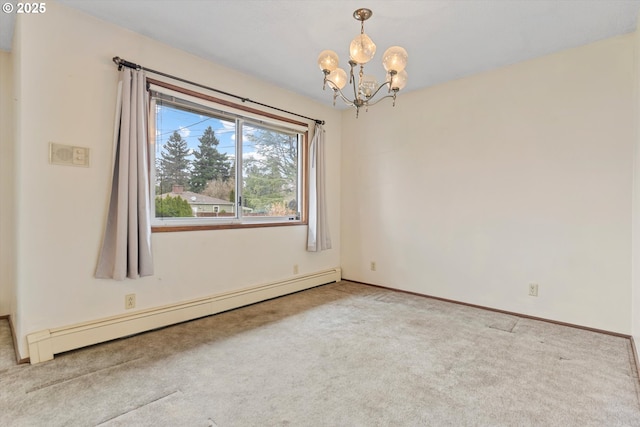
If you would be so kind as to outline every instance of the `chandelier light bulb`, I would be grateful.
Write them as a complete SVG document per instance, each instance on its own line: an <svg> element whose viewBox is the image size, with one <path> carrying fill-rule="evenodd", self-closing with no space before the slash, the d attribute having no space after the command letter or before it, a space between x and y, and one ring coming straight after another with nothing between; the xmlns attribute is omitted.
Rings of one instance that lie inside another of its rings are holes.
<svg viewBox="0 0 640 427"><path fill-rule="evenodd" d="M347 83L347 75L345 71L341 68L337 68L332 71L327 77L327 81L329 81L335 86L339 89L342 89Z"/></svg>
<svg viewBox="0 0 640 427"><path fill-rule="evenodd" d="M406 85L408 77L406 70L403 70L394 75L389 74L387 81L391 80L391 90L398 91L404 88Z"/></svg>
<svg viewBox="0 0 640 427"><path fill-rule="evenodd" d="M359 64L364 64L368 62L372 59L375 54L376 50L376 46L370 38L366 34L362 33L353 39L350 45L350 58Z"/></svg>
<svg viewBox="0 0 640 427"><path fill-rule="evenodd" d="M326 69L330 72L338 68L339 61L339 57L334 51L328 50L324 50L319 54L318 59L318 64L321 70L325 71Z"/></svg>
<svg viewBox="0 0 640 427"><path fill-rule="evenodd" d="M407 64L408 55L405 49L399 46L392 46L385 51L383 57L383 65L386 71L392 71L400 72L404 70Z"/></svg>

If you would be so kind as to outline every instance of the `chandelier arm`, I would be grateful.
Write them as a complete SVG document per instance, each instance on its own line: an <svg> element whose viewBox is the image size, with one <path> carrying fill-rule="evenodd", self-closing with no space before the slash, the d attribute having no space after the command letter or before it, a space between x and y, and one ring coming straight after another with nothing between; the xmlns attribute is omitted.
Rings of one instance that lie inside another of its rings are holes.
<svg viewBox="0 0 640 427"><path fill-rule="evenodd" d="M391 82L390 81L386 81L386 82L380 85L375 91L372 95L367 97L367 101L375 97L380 90L384 87L388 85L390 86ZM386 96L390 96L392 95L388 95ZM369 105L373 105L375 104L371 104Z"/></svg>
<svg viewBox="0 0 640 427"><path fill-rule="evenodd" d="M384 99L389 98L395 98L395 92L394 95L387 95L383 97L376 100L375 102L371 103L367 102L367 104L366 104L368 107L376 105L378 103Z"/></svg>
<svg viewBox="0 0 640 427"><path fill-rule="evenodd" d="M335 85L331 80L327 80L327 83L330 88L331 89L338 94L343 101L343 102L349 106L355 106L356 104L352 101L347 98L343 93L340 88Z"/></svg>
<svg viewBox="0 0 640 427"><path fill-rule="evenodd" d="M356 104L355 102L350 100L347 98L346 97L338 87L337 89L333 89L336 90L340 97L346 105L351 106L351 107L356 106Z"/></svg>

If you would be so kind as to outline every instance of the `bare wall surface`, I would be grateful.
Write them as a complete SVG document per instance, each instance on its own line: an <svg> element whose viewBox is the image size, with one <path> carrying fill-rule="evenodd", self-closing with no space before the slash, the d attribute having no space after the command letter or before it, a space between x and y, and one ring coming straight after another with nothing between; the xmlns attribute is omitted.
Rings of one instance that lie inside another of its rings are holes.
<svg viewBox="0 0 640 427"><path fill-rule="evenodd" d="M634 77L635 88L634 86L635 104L634 115L636 135L635 135L634 158L633 220L633 233L632 270L632 331L636 348L636 354L640 354L640 91L640 30L634 33L635 48ZM640 14L637 21L640 22Z"/></svg>
<svg viewBox="0 0 640 427"><path fill-rule="evenodd" d="M343 278L381 285L627 334L631 333L631 222L634 134L634 35L626 35L400 96L396 107L379 104L356 120L353 111L343 113L342 260ZM538 283L539 296L528 296L528 284Z"/></svg>
<svg viewBox="0 0 640 427"><path fill-rule="evenodd" d="M14 110L12 56L9 52L0 51L0 202L0 315L6 315L11 314L14 291L15 240L14 231L14 202L15 198L13 174L14 154L13 142Z"/></svg>
<svg viewBox="0 0 640 427"><path fill-rule="evenodd" d="M22 59L22 109L30 115L21 130L19 172L21 198L18 205L20 245L18 252L18 285L20 302L18 336L22 356L27 357L24 337L29 333L124 313L124 295L136 293L136 309L145 309L290 278L297 263L301 275L337 267L340 263L339 191L340 175L340 113L305 98L193 56L54 3L48 4L46 15L19 17L18 29ZM156 234L152 237L155 260L155 275L141 280L119 282L93 279L93 275L101 242L110 185L113 130L118 68L111 62L115 55L148 67L326 121L329 207L330 225L335 242L334 249L320 253L306 253L306 226ZM91 168L77 168L48 165L48 142L88 147L91 151Z"/></svg>

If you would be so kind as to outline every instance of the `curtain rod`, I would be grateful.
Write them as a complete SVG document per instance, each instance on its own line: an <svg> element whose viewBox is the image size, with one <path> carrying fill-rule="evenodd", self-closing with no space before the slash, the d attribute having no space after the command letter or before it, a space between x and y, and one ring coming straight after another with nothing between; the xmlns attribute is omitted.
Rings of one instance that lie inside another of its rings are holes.
<svg viewBox="0 0 640 427"><path fill-rule="evenodd" d="M113 62L118 65L118 70L120 70L124 67L140 70L142 70L169 78L218 93L241 100L243 102L247 102L251 103L292 115L313 121L317 124L324 125L325 121L309 117L266 104L220 90L213 88L171 75L148 68L142 66L123 59L117 56L113 58Z"/></svg>

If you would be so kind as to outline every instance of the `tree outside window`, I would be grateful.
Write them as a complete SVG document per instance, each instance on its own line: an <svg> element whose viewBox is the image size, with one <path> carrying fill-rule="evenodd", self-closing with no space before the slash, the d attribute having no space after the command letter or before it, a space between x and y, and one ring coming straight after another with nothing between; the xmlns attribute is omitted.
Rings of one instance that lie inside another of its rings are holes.
<svg viewBox="0 0 640 427"><path fill-rule="evenodd" d="M301 159L303 138L301 133L284 127L258 123L243 117L222 117L205 106L194 106L193 103L165 97L156 93L154 99L156 112L155 125L155 151L154 172L156 187L155 219L184 219L195 224L203 221L234 222L259 221L263 220L288 222L301 220L300 208L302 175Z"/></svg>

